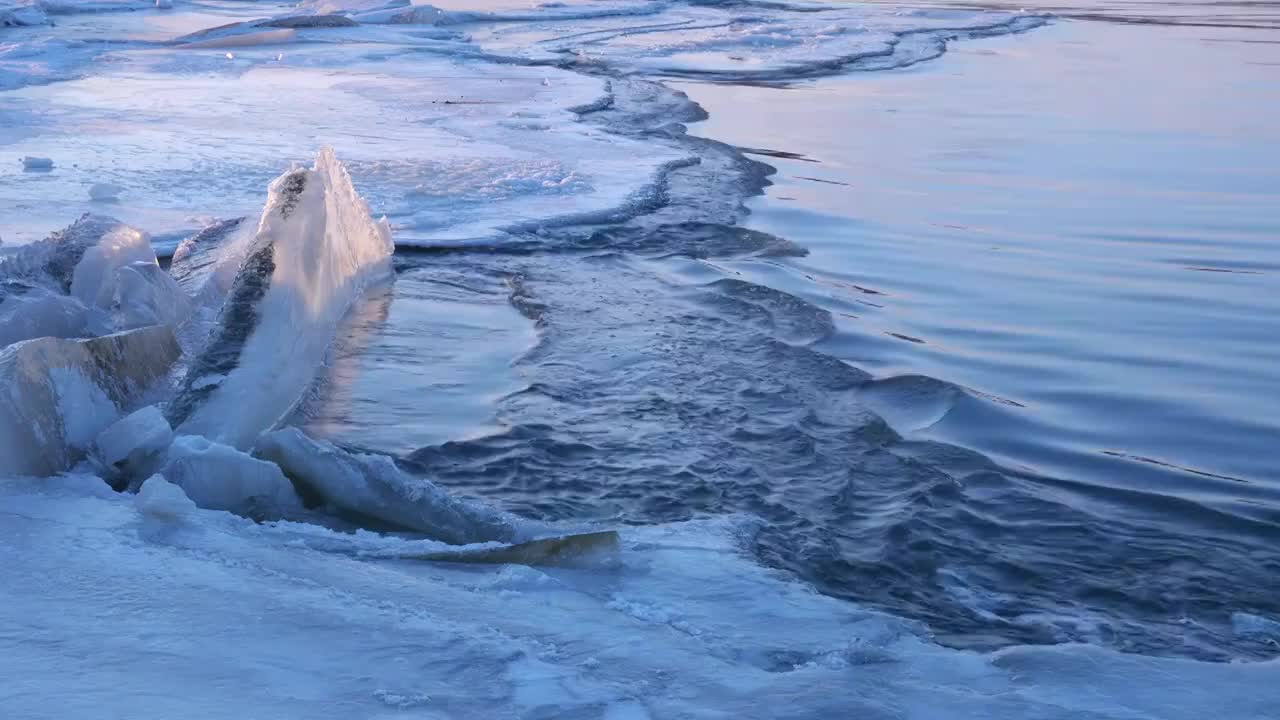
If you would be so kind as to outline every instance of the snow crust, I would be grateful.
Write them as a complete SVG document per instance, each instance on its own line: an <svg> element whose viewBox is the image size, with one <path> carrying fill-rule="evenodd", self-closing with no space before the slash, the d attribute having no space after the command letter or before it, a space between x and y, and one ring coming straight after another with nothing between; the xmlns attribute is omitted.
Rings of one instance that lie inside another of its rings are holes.
<svg viewBox="0 0 1280 720"><path fill-rule="evenodd" d="M153 476L136 497L111 493L97 479L69 476L52 480L0 482L0 561L7 573L1 588L0 671L9 679L2 701L9 716L36 720L71 717L175 718L198 706L203 718L288 718L417 717L454 719L508 717L660 718L903 718L910 720L992 719L1266 720L1280 701L1277 662L1232 665L1127 655L1091 646L1015 647L986 655L941 648L918 626L823 596L758 563L745 551L756 523L741 516L624 531L621 551L586 567L550 568L457 565L397 560L439 545L368 533L345 534L294 523L258 523L228 514L194 508L177 487Z"/></svg>

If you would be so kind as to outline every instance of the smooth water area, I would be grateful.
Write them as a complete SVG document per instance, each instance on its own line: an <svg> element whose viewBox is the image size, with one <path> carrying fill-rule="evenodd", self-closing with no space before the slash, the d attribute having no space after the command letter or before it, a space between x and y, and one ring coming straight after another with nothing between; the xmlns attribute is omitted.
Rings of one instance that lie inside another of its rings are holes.
<svg viewBox="0 0 1280 720"><path fill-rule="evenodd" d="M883 74L860 74L783 88L708 86L686 88L712 115L697 131L738 145L783 150L803 157L769 159L780 171L765 196L753 204L749 226L788 236L813 251L805 260L730 266L747 277L792 292L836 313L838 333L819 347L889 380L870 400L903 433L960 442L1016 467L1080 482L1190 498L1256 517L1275 518L1280 491L1280 238L1280 128L1272 120L1280 106L1275 84L1280 48L1272 31L1061 22L1030 35L977 41L954 48L943 63ZM961 393L912 378L916 374L961 385ZM804 124L803 133L778 132Z"/></svg>

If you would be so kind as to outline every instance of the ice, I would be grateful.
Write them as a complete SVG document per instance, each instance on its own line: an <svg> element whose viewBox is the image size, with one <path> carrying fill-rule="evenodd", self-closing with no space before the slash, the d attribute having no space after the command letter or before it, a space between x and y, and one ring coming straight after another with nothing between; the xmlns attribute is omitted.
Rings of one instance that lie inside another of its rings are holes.
<svg viewBox="0 0 1280 720"><path fill-rule="evenodd" d="M35 26L48 24L48 17L38 3L30 2L20 2L10 5L0 6L0 27L10 27Z"/></svg>
<svg viewBox="0 0 1280 720"><path fill-rule="evenodd" d="M186 294L193 299L196 306L217 309L233 285L239 269L254 238L256 226L242 217L229 220L216 221L181 242L174 251L168 272Z"/></svg>
<svg viewBox="0 0 1280 720"><path fill-rule="evenodd" d="M132 262L116 271L113 307L116 328L128 329L150 325L164 324L177 328L186 321L193 311L192 302L170 274L161 268L153 261Z"/></svg>
<svg viewBox="0 0 1280 720"><path fill-rule="evenodd" d="M118 185L111 183L96 183L91 185L88 191L91 200L98 202L114 202L118 200L120 195L124 188Z"/></svg>
<svg viewBox="0 0 1280 720"><path fill-rule="evenodd" d="M109 313L115 304L120 271L134 263L157 264L155 252L146 236L136 229L120 226L109 231L94 245L87 248L73 270L69 293L93 310Z"/></svg>
<svg viewBox="0 0 1280 720"><path fill-rule="evenodd" d="M55 166L51 158L26 156L21 159L24 170L50 170Z"/></svg>
<svg viewBox="0 0 1280 720"><path fill-rule="evenodd" d="M158 266L156 256L145 235L110 218L86 215L69 227L40 242L18 248L0 267L0 346L35 337L83 337L159 323L179 325L190 312L190 302L178 285Z"/></svg>
<svg viewBox="0 0 1280 720"><path fill-rule="evenodd" d="M68 338L88 336L88 309L76 299L39 286L33 286L18 294L9 294L0 301L0 348L25 340L40 337Z"/></svg>
<svg viewBox="0 0 1280 720"><path fill-rule="evenodd" d="M277 518L302 508L292 486L276 465L256 459L231 447L213 442L198 436L177 436L169 447L165 460L159 472L170 482L178 486L198 506L206 509L221 510L256 518Z"/></svg>
<svg viewBox="0 0 1280 720"><path fill-rule="evenodd" d="M147 479L140 488L137 494L135 503L140 514L149 519L165 522L178 522L195 514L198 508L178 486L166 481L163 476L156 474Z"/></svg>
<svg viewBox="0 0 1280 720"><path fill-rule="evenodd" d="M284 28L285 29L267 30L230 34L203 40L197 40L181 43L179 47L191 49L207 49L247 47L271 45L293 42L296 38L294 29ZM232 60L233 55L228 52L227 57Z"/></svg>
<svg viewBox="0 0 1280 720"><path fill-rule="evenodd" d="M117 420L125 409L166 373L180 352L171 329L159 326L87 340L40 338L17 343L0 351L0 477L23 474L46 475L64 470L81 458L101 431Z"/></svg>
<svg viewBox="0 0 1280 720"><path fill-rule="evenodd" d="M1130 655L1088 646L1015 647L987 655L939 647L911 625L826 596L758 563L748 551L752 521L730 518L625 530L619 561L596 567L527 569L414 562L366 554L414 542L366 533L346 534L286 522L262 523L196 508L162 477L149 478L136 498L102 491L100 481L70 478L0 483L0 564L6 572L0 587L0 672L9 679L3 699L6 716L34 720L74 717L176 718L195 706L210 720L252 717L332 719L403 716L457 719L506 717L661 718L901 718L907 720L1204 720L1268 720L1279 702L1278 662L1223 664ZM853 642L878 652L847 652Z"/></svg>
<svg viewBox="0 0 1280 720"><path fill-rule="evenodd" d="M58 79L85 72L83 78L7 92L5 110L26 135L24 150L76 160L75 173L58 171L12 188L10 201L41 208L46 197L85 198L85 178L127 188L110 210L126 222L159 235L196 214L215 212L231 218L261 209L261 188L291 160L307 159L323 144L337 147L358 187L378 215L386 215L396 229L396 242L415 245L489 244L511 240L511 234L584 217L624 217L652 206L672 161L692 162L690 153L586 123L571 109L597 105L608 92L607 80L558 69L489 62L459 28L385 25L381 26L292 28L299 38L278 62L280 46L234 48L234 60L227 61L224 50L188 50L168 45L84 44L97 57L110 48L109 61L73 65ZM187 30L241 20L251 26L272 10L240 3L181 26L173 13L174 36L209 40L225 30L191 33ZM29 238L39 215L24 215L14 231L19 241ZM15 76L26 86L32 81L28 64L15 61ZM75 58L80 49L69 48L46 57ZM123 22L126 16L100 16L93 20ZM158 153L137 153L139 146L162 148ZM108 34L129 38L123 27ZM251 32L283 30L260 25ZM95 208L87 198L79 208Z"/></svg>
<svg viewBox="0 0 1280 720"><path fill-rule="evenodd" d="M97 458L108 467L124 466L125 470L134 470L145 465L151 459L159 455L168 448L173 436L172 431L159 409L154 406L146 406L113 423L98 435L94 444Z"/></svg>
<svg viewBox="0 0 1280 720"><path fill-rule="evenodd" d="M289 476L340 512L374 519L394 528L419 532L436 539L457 545L495 541L511 542L527 535L532 523L524 523L524 533L517 519L489 507L455 498L428 480L410 475L399 468L391 458L383 455L348 453L324 441L313 440L294 427L265 435L259 442L255 454L279 465Z"/></svg>
<svg viewBox="0 0 1280 720"><path fill-rule="evenodd" d="M199 435L247 450L259 435L279 423L298 403L317 376L340 321L365 289L390 277L393 246L386 221L374 222L345 169L329 149L321 150L312 168L289 171L271 183L251 255L241 272L224 315L224 343L215 338L205 363L196 363L196 377L212 373L211 368L225 369L226 379L209 392L193 398L190 387L179 401L180 432ZM238 354L227 342L241 343Z"/></svg>

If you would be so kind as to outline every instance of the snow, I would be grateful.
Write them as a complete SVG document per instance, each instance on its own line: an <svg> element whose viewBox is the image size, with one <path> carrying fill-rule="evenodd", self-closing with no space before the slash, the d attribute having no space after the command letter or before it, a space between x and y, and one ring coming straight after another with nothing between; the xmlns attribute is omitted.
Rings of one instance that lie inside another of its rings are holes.
<svg viewBox="0 0 1280 720"><path fill-rule="evenodd" d="M120 413L165 375L180 353L171 329L154 327L87 340L40 338L19 342L0 351L0 478L11 475L47 475L67 469L84 455L99 433L120 417Z"/></svg>
<svg viewBox="0 0 1280 720"><path fill-rule="evenodd" d="M150 458L158 455L168 448L173 436L171 428L158 408L152 405L133 412L109 426L98 435L94 444L97 458L110 468L125 463L131 469L142 466Z"/></svg>
<svg viewBox="0 0 1280 720"><path fill-rule="evenodd" d="M272 268L266 293L256 303L256 321L241 351L239 364L179 428L185 434L199 434L242 449L249 449L260 434L274 427L296 406L315 379L342 318L367 288L390 278L393 246L386 220L374 222L348 175L331 150L321 150L312 168L287 171L271 184L258 228L254 253L270 248Z"/></svg>
<svg viewBox="0 0 1280 720"><path fill-rule="evenodd" d="M456 499L428 480L410 475L398 468L391 458L383 455L348 453L324 441L313 440L295 428L287 428L262 437L255 454L279 465L290 477L320 496L336 510L377 520L399 529L414 531L451 544L466 544L496 541L509 542L528 536L532 523L525 522L481 504Z"/></svg>
<svg viewBox="0 0 1280 720"><path fill-rule="evenodd" d="M163 476L156 474L147 479L139 489L135 501L138 511L147 519L163 522L177 522L194 515L198 508L179 487L166 481Z"/></svg>
<svg viewBox="0 0 1280 720"><path fill-rule="evenodd" d="M286 522L264 523L195 508L162 477L149 478L136 498L108 492L99 480L69 477L55 480L0 482L0 560L7 581L0 585L3 701L6 716L35 720L72 717L175 718L198 706L203 718L492 718L496 717L893 718L912 720L1075 718L1141 720L1265 720L1280 702L1279 663L1221 664L1128 655L1090 646L1015 647L986 655L936 646L917 626L824 596L760 564L746 551L755 521L734 517L624 530L622 550L593 567L530 569L415 562L380 556L389 547L415 548L415 542L365 533L347 534Z"/></svg>
<svg viewBox="0 0 1280 720"><path fill-rule="evenodd" d="M198 436L177 436L170 445L160 472L168 481L179 487L198 507L260 518L277 518L302 508L292 486L276 465L256 459L233 448L213 442Z"/></svg>

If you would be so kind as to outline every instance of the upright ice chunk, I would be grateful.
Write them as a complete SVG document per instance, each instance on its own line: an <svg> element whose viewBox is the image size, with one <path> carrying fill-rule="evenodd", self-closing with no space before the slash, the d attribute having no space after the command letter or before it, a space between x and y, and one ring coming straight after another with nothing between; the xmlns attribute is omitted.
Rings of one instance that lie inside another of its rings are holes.
<svg viewBox="0 0 1280 720"><path fill-rule="evenodd" d="M327 442L313 440L295 428L287 428L261 437L256 451L258 455L277 464L299 485L321 497L336 510L374 519L399 529L421 532L435 539L454 544L482 543L491 541L510 542L519 540L515 518L490 507L457 499L426 479L410 475L399 469L391 458L381 455L347 453Z"/></svg>
<svg viewBox="0 0 1280 720"><path fill-rule="evenodd" d="M291 412L314 381L343 316L369 286L390 278L393 246L386 220L375 222L331 149L321 150L313 167L289 171L272 182L255 238L223 308L217 333L187 374L188 380L168 410L171 422L184 434L197 434L246 450L260 434L272 428Z"/></svg>
<svg viewBox="0 0 1280 720"><path fill-rule="evenodd" d="M163 325L86 340L40 338L17 343L0 351L0 477L15 475L47 475L62 471L81 458L101 432L120 417L121 411L166 373L180 353L173 331Z"/></svg>
<svg viewBox="0 0 1280 720"><path fill-rule="evenodd" d="M117 270L115 281L113 311L116 327L124 329L160 324L165 324L176 328L186 321L192 311L192 303L171 275L158 266L154 261L148 262L133 262Z"/></svg>
<svg viewBox="0 0 1280 720"><path fill-rule="evenodd" d="M87 248L73 270L70 293L92 309L110 310L115 297L117 271L133 262L156 264L156 255L146 235L133 228L120 225L104 234L97 243Z"/></svg>
<svg viewBox="0 0 1280 720"><path fill-rule="evenodd" d="M202 508L222 510L259 519L280 518L289 511L300 509L301 505L289 481L274 464L257 459L235 449L197 436L179 436L171 444L160 472L167 480L180 487L195 504Z"/></svg>

